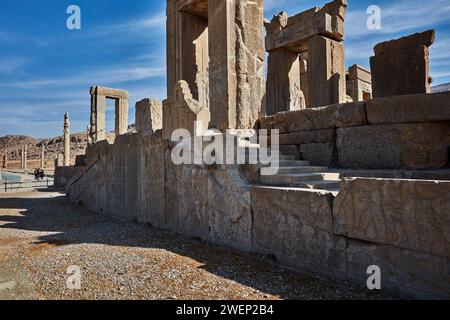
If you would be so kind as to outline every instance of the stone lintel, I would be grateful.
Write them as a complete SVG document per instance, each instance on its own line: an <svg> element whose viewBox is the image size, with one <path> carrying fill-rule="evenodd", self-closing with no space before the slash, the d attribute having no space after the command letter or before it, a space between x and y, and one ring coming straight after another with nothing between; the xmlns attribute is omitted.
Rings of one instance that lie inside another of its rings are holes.
<svg viewBox="0 0 450 320"><path fill-rule="evenodd" d="M374 48L375 55L379 55L395 51L406 49L411 47L420 46L425 46L429 47L434 43L435 39L435 30L429 30L427 31L407 36L401 38L388 41L377 44Z"/></svg>
<svg viewBox="0 0 450 320"><path fill-rule="evenodd" d="M347 4L345 0L343 1L334 1L325 5L322 9L316 7L288 18L286 23L284 23L287 17L287 13L281 13L279 16L274 16L270 24L267 25L266 50L271 51L281 48L285 48L297 53L303 52L308 50L308 40L317 35L321 35L336 41L343 41L344 37L344 21ZM284 22L277 28L276 23ZM284 17L280 20L280 15Z"/></svg>
<svg viewBox="0 0 450 320"><path fill-rule="evenodd" d="M99 95L107 97L105 98L117 99L121 99L128 100L129 98L129 94L126 90L116 89L98 86L92 86L90 90L90 94L93 95Z"/></svg>

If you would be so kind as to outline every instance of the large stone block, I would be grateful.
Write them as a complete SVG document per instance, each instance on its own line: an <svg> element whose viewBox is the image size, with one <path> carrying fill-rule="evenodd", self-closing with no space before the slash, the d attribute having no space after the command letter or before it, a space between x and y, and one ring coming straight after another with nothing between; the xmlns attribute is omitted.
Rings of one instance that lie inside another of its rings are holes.
<svg viewBox="0 0 450 320"><path fill-rule="evenodd" d="M377 44L374 48L375 55L379 55L387 53L405 49L421 45L429 47L434 43L435 39L435 30L429 30L424 32L418 33L397 39L392 40L384 42Z"/></svg>
<svg viewBox="0 0 450 320"><path fill-rule="evenodd" d="M281 134L284 133L288 133L297 131L329 129L344 127L362 126L367 124L365 109L365 105L362 101L357 103L351 103L332 105L326 107L316 108L310 108L298 111L278 113L273 119L273 121L271 125L273 129L279 129Z"/></svg>
<svg viewBox="0 0 450 320"><path fill-rule="evenodd" d="M317 107L346 102L346 80L345 59L344 44L319 35L312 37L309 41L308 79L309 97L309 107Z"/></svg>
<svg viewBox="0 0 450 320"><path fill-rule="evenodd" d="M161 101L146 98L136 103L136 114L135 118L136 124L136 131L146 133L152 133L158 130L162 129L162 105Z"/></svg>
<svg viewBox="0 0 450 320"><path fill-rule="evenodd" d="M448 152L450 144L450 122L438 122L436 123L422 123L379 125L366 126L350 128L341 128L337 130L337 146L339 167L358 169L362 168L367 169L379 169L383 168L394 169L425 169L442 168L448 164Z"/></svg>
<svg viewBox="0 0 450 320"><path fill-rule="evenodd" d="M367 116L370 124L399 123L429 122L438 121L450 121L450 92L443 92L441 93L407 95L391 97L377 98L371 100L366 103Z"/></svg>
<svg viewBox="0 0 450 320"><path fill-rule="evenodd" d="M336 129L324 129L322 130L315 130L301 131L283 134L280 135L279 140L280 145L295 145L315 143L326 143L335 142L336 136Z"/></svg>
<svg viewBox="0 0 450 320"><path fill-rule="evenodd" d="M244 251L250 251L252 244L252 221L251 200L250 187L241 177L237 169L228 168L224 170L214 170L208 175L207 182L207 209L209 225L209 235L207 240L220 244L226 245Z"/></svg>
<svg viewBox="0 0 450 320"><path fill-rule="evenodd" d="M162 139L160 134L151 136L145 135L139 135L139 157L138 168L139 172L138 185L138 214L137 218L139 223L148 223L158 227L166 227L166 221L164 212L165 194L165 152L166 144Z"/></svg>
<svg viewBox="0 0 450 320"><path fill-rule="evenodd" d="M405 248L424 252L443 257L450 258L450 182L446 181L405 180L389 179L373 179L357 178L343 180L340 193L334 202L334 226L335 233L352 238Z"/></svg>
<svg viewBox="0 0 450 320"><path fill-rule="evenodd" d="M373 97L385 97L401 95L424 93L429 93L431 81L429 73L429 48L425 46L417 46L404 49L400 51L389 52L384 54L375 56L370 58L372 77Z"/></svg>
<svg viewBox="0 0 450 320"><path fill-rule="evenodd" d="M273 254L282 263L294 269L312 272L317 274L328 275L345 279L346 271L345 242L344 238L334 236L332 232L332 196L324 192L272 187L252 187L253 232L253 251L265 254Z"/></svg>
<svg viewBox="0 0 450 320"><path fill-rule="evenodd" d="M382 290L398 293L405 298L428 299L450 299L450 260L425 253L395 247L369 243L352 240L347 240L347 246L348 272L348 279L355 283L360 283L362 288L366 288L366 282L368 278L367 269L369 266L376 265L380 267L381 271L381 282Z"/></svg>
<svg viewBox="0 0 450 320"><path fill-rule="evenodd" d="M304 144L300 145L300 152L301 158L310 162L314 166L321 166L332 167L337 165L337 161L336 146L334 142L329 143L316 143Z"/></svg>

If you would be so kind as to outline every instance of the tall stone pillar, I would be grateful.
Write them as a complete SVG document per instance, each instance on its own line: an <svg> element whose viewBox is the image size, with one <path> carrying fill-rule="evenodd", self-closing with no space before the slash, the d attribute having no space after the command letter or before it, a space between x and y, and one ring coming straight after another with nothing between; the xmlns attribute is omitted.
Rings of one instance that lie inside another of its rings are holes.
<svg viewBox="0 0 450 320"><path fill-rule="evenodd" d="M8 165L8 161L6 153L4 156L3 154L3 168L7 169Z"/></svg>
<svg viewBox="0 0 450 320"><path fill-rule="evenodd" d="M21 155L20 169L22 169L22 171L25 167L24 163L25 149L23 145L21 148L20 156Z"/></svg>
<svg viewBox="0 0 450 320"><path fill-rule="evenodd" d="M24 156L23 155L24 160L23 165L23 169L26 170L28 169L27 161L28 153L28 147L29 146L25 145L23 154Z"/></svg>
<svg viewBox="0 0 450 320"><path fill-rule="evenodd" d="M115 131L116 137L120 135L124 134L128 132L128 110L129 106L128 104L128 100L122 99L116 99L115 102Z"/></svg>
<svg viewBox="0 0 450 320"><path fill-rule="evenodd" d="M288 50L282 48L270 52L268 60L268 73L266 91L266 115L273 115L279 112L298 110L306 108L303 94L301 91L300 82L301 78L300 71L300 64L299 55Z"/></svg>
<svg viewBox="0 0 450 320"><path fill-rule="evenodd" d="M40 168L43 169L45 166L45 148L43 143L41 146L40 164Z"/></svg>
<svg viewBox="0 0 450 320"><path fill-rule="evenodd" d="M91 130L91 137L94 143L99 141L106 140L106 97L101 95L94 94L93 95L91 91L92 96L91 97L91 117L90 121L91 125L90 132Z"/></svg>
<svg viewBox="0 0 450 320"><path fill-rule="evenodd" d="M64 166L70 166L70 127L69 114L67 113L65 114L64 123Z"/></svg>
<svg viewBox="0 0 450 320"><path fill-rule="evenodd" d="M320 35L316 35L309 40L308 65L308 73L309 97L311 106L317 107L346 102L346 83L344 43L340 42L324 37Z"/></svg>
<svg viewBox="0 0 450 320"><path fill-rule="evenodd" d="M244 129L253 128L261 112L262 101L264 93L264 59L265 55L263 21L263 0L208 0L208 31L210 63L209 62L211 127L219 129Z"/></svg>

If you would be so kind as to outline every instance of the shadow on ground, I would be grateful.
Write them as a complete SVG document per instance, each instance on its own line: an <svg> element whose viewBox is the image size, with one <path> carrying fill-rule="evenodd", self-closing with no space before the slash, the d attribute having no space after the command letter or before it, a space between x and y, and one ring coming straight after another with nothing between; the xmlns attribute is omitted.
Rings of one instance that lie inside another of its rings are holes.
<svg viewBox="0 0 450 320"><path fill-rule="evenodd" d="M17 197L6 198L6 196L0 197L0 209L20 209L20 215L0 215L0 232L4 228L54 233L37 238L41 243L50 247L55 247L76 244L102 244L107 245L159 249L163 249L179 255L192 258L202 264L201 268L213 274L253 288L262 292L286 299L347 299L351 298L370 299L383 298L378 294L369 292L361 288L331 279L319 279L311 275L294 273L280 268L273 259L256 255L243 253L230 249L205 243L197 240L181 236L146 225L141 225L130 222L126 222L70 204L62 194L52 198L43 193L34 193L32 197L23 198Z"/></svg>

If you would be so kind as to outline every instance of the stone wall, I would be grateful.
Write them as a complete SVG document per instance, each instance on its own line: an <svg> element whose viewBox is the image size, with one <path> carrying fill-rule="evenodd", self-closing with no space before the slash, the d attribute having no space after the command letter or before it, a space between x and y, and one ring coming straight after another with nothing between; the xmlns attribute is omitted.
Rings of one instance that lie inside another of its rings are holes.
<svg viewBox="0 0 450 320"><path fill-rule="evenodd" d="M240 168L233 166L219 166L173 165L170 156L172 145L161 137L161 130L152 135L138 133L120 136L113 146L103 142L87 148L87 166L79 168L82 173L69 180L67 193L70 200L96 211L170 230L188 236L250 252L275 257L283 266L301 272L310 272L318 275L351 281L365 287L368 267L375 264L381 266L383 290L391 291L405 297L430 298L450 298L450 229L450 217L448 213L450 182L388 179L351 179L343 181L341 193L336 197L324 191L302 189L252 186L243 178ZM335 123L341 123L340 116L345 110L336 106L333 113ZM321 129L323 137L327 137L326 129Z"/></svg>
<svg viewBox="0 0 450 320"><path fill-rule="evenodd" d="M332 167L355 169L436 169L449 167L450 125L450 92L444 93L408 95L374 99L364 102L357 102L276 114L275 116L264 117L259 120L259 127L263 129L280 129L280 144L297 149L303 159L308 160L314 165L324 165Z"/></svg>

